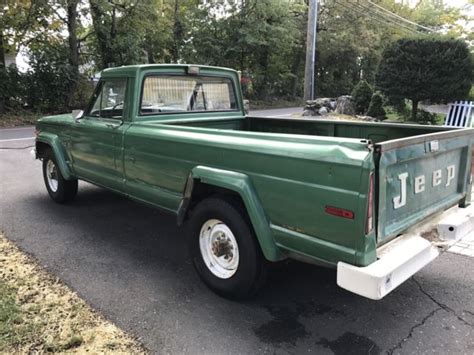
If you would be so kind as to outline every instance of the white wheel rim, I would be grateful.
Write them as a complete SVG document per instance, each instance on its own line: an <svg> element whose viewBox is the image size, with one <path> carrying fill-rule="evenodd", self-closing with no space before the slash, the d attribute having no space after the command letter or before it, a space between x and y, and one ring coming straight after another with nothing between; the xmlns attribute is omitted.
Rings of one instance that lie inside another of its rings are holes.
<svg viewBox="0 0 474 355"><path fill-rule="evenodd" d="M51 191L56 192L58 188L58 174L56 166L52 160L48 160L46 168L46 176L48 185Z"/></svg>
<svg viewBox="0 0 474 355"><path fill-rule="evenodd" d="M237 242L232 232L228 226L221 221L216 219L211 219L204 223L201 229L199 238L200 250L203 260L208 269L216 276L221 279L227 279L231 277L236 273L239 263L239 251Z"/></svg>

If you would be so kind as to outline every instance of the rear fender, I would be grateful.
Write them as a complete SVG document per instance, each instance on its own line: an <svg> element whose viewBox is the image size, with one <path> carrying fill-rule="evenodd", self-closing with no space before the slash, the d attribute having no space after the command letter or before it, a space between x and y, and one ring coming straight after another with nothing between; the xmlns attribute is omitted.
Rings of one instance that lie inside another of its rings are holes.
<svg viewBox="0 0 474 355"><path fill-rule="evenodd" d="M251 182L248 176L244 174L236 172L201 166L196 166L190 173L186 187L184 197L179 209L178 216L178 223L183 221L191 198L194 181L198 180L203 183L236 192L241 198L244 204L257 238L262 251L266 259L270 261L278 261L284 259L285 256L276 245L271 232L267 218Z"/></svg>

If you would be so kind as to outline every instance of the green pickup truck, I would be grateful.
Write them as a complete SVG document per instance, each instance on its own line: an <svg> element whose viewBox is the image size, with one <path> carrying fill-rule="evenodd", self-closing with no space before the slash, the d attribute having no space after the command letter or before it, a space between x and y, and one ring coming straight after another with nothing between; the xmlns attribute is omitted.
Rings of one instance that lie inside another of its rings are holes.
<svg viewBox="0 0 474 355"><path fill-rule="evenodd" d="M377 123L298 118L258 117L245 116L238 72L224 68L190 65L138 65L105 69L85 112L42 117L37 124L36 157L42 160L44 181L50 197L58 203L69 202L75 197L80 179L175 214L178 225L186 224L193 263L202 280L215 292L226 297L239 298L251 296L263 285L269 264L287 259L295 259L315 264L337 268L337 284L347 290L372 299L380 299L434 259L440 252L432 233L426 233L422 227L453 206L468 206L471 194L471 154L474 130L432 126Z"/></svg>

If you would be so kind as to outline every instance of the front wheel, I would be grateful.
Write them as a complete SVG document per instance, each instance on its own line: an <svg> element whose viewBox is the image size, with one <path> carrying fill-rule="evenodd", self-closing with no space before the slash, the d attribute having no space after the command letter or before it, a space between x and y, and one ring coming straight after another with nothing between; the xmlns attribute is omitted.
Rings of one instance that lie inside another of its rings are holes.
<svg viewBox="0 0 474 355"><path fill-rule="evenodd" d="M193 212L191 218L191 253L194 266L201 278L208 287L221 296L238 299L246 298L253 295L260 289L264 282L266 273L265 261L253 231L242 207L237 203L231 203L221 198L209 198L200 202Z"/></svg>
<svg viewBox="0 0 474 355"><path fill-rule="evenodd" d="M78 188L78 182L76 179L72 180L65 180L61 173L57 163L57 161L52 151L48 150L43 158L43 176L47 191L50 197L56 202L60 203L64 203L72 200L76 196Z"/></svg>

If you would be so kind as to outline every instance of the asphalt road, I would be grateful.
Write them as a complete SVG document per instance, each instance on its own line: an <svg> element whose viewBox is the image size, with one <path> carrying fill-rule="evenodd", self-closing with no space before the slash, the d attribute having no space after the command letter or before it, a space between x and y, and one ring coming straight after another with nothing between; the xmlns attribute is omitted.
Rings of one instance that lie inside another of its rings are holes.
<svg viewBox="0 0 474 355"><path fill-rule="evenodd" d="M30 138L34 137L34 133L35 129L33 126L24 126L26 127L8 128L0 129L0 143L19 141L25 140L26 141Z"/></svg>
<svg viewBox="0 0 474 355"><path fill-rule="evenodd" d="M213 294L200 282L187 256L184 228L177 228L172 215L141 205L86 183L80 183L78 198L71 205L57 205L49 199L42 181L41 163L32 159L28 149L0 149L0 229L23 250L32 255L44 266L74 289L89 303L125 330L138 337L152 352L204 354L293 353L351 354L404 353L474 354L474 258L447 252L381 301L371 301L352 294L336 286L335 271L298 263L282 264L272 270L266 288L253 300L241 303L228 301ZM17 148L27 147L32 141L9 141L24 138L19 132L1 130L0 147Z"/></svg>

